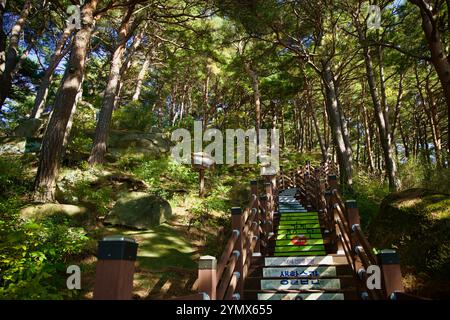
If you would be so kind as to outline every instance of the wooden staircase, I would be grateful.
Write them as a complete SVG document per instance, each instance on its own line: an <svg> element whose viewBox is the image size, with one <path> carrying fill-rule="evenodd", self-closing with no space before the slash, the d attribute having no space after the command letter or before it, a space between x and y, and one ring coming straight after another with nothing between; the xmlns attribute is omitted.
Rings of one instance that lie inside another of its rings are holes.
<svg viewBox="0 0 450 320"><path fill-rule="evenodd" d="M274 216L274 235L268 242L267 257L256 259L252 264L244 291L245 299L274 300L350 300L358 299L356 284L351 268L345 255L341 254L331 254L332 248L328 230L319 216L318 212L309 211L298 201L298 188L290 188L279 193L278 202L278 209Z"/></svg>
<svg viewBox="0 0 450 320"><path fill-rule="evenodd" d="M376 254L361 229L359 211L354 200L343 201L338 190L338 177L337 167L330 161L314 169L309 162L304 166L286 173L281 168L277 175L263 177L260 182L254 180L250 182L251 196L248 205L244 208L237 207L231 209L231 234L220 257L204 256L200 257L196 294L177 298L183 300L344 300L417 299L404 293L399 258L393 249L383 250ZM374 270L378 270L379 285L373 287L369 280Z"/></svg>

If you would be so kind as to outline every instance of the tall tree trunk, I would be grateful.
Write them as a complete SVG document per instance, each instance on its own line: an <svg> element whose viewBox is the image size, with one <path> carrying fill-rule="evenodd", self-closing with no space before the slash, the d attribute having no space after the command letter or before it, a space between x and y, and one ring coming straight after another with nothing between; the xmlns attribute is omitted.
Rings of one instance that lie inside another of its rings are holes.
<svg viewBox="0 0 450 320"><path fill-rule="evenodd" d="M448 162L450 165L450 56L446 55L443 43L439 29L437 20L438 14L433 13L433 8L426 0L408 0L412 3L418 6L421 14L423 31L431 53L431 61L438 75L444 94L447 106L447 117L448 133L447 152ZM448 0L447 5L448 7Z"/></svg>
<svg viewBox="0 0 450 320"><path fill-rule="evenodd" d="M428 107L427 114L430 125L435 152L436 161L437 167L443 165L442 156L441 131L439 125L437 105L432 92L429 81L431 80L427 76L425 84L425 88L427 93Z"/></svg>
<svg viewBox="0 0 450 320"><path fill-rule="evenodd" d="M256 123L256 130L257 140L259 143L259 131L261 128L261 95L259 87L259 77L257 73L251 66L249 62L245 62L245 68L247 73L251 80L251 84L253 92L254 98L255 109Z"/></svg>
<svg viewBox="0 0 450 320"><path fill-rule="evenodd" d="M207 65L206 68L206 76L204 85L203 98L203 105L204 109L203 114L203 128L207 128L208 123L209 119L209 86L211 75L211 69L209 65Z"/></svg>
<svg viewBox="0 0 450 320"><path fill-rule="evenodd" d="M64 45L66 44L67 40L72 32L72 30L66 27L63 32L59 40L55 49L55 52L48 67L47 68L39 86L34 103L34 106L31 113L31 118L40 118L41 115L45 108L47 98L50 86L52 81L53 75L55 70L66 53L66 50L64 50ZM69 49L69 46L66 48Z"/></svg>
<svg viewBox="0 0 450 320"><path fill-rule="evenodd" d="M306 75L304 78L306 86L307 101L309 109L309 111L311 114L316 133L319 143L321 151L322 156L322 160L325 162L327 159L327 152L328 152L326 147L324 138L321 134L316 114L312 97L312 89L311 84L307 78Z"/></svg>
<svg viewBox="0 0 450 320"><path fill-rule="evenodd" d="M369 169L370 172L374 172L375 165L374 164L373 155L372 140L370 132L370 128L369 123L367 110L364 103L364 99L362 105L363 116L363 119L365 135L365 141L367 153L367 158Z"/></svg>
<svg viewBox="0 0 450 320"><path fill-rule="evenodd" d="M284 109L282 104L279 105L280 121L280 131L281 149L284 150L285 146L285 134L284 117Z"/></svg>
<svg viewBox="0 0 450 320"><path fill-rule="evenodd" d="M401 121L399 121L399 130L402 140L405 152L405 155L406 159L409 159L410 155L410 151L409 146L408 139L404 133L403 126Z"/></svg>
<svg viewBox="0 0 450 320"><path fill-rule="evenodd" d="M6 0L0 0L0 76L2 75L5 70L6 57L7 37L7 36L3 27L4 25L4 14L6 10Z"/></svg>
<svg viewBox="0 0 450 320"><path fill-rule="evenodd" d="M134 94L133 93L132 101L138 101L141 93L143 81L150 65L151 59L151 53L147 54L144 62L139 73L137 78L137 82Z"/></svg>
<svg viewBox="0 0 450 320"><path fill-rule="evenodd" d="M25 24L31 11L33 4L32 0L26 0L25 2L20 16L13 27L11 33L9 45L6 54L6 60L4 66L0 65L0 111L3 106L5 101L8 97L11 90L13 77L16 66L20 62L19 47L19 40L23 30Z"/></svg>
<svg viewBox="0 0 450 320"><path fill-rule="evenodd" d="M373 103L375 112L375 117L379 132L380 142L384 157L389 184L389 189L394 192L400 188L400 182L397 176L397 166L394 158L391 138L388 129L389 127L388 118L386 118L386 113L382 106L378 95L371 54L370 53L365 36L357 18L354 19L359 38L360 43L363 48L364 58L366 68L366 72L369 89Z"/></svg>
<svg viewBox="0 0 450 320"><path fill-rule="evenodd" d="M345 141L346 137L344 137L345 133L342 128L341 119L341 113L339 109L340 105L338 102L338 98L335 86L334 76L328 63L324 62L323 65L323 70L322 79L325 91L326 105L334 143L339 163L341 183L346 187L351 188L352 184L352 176L353 172L352 159L352 151L347 146Z"/></svg>
<svg viewBox="0 0 450 320"><path fill-rule="evenodd" d="M119 40L111 59L111 65L107 85L104 94L103 102L96 128L94 141L90 156L88 161L91 165L103 163L107 148L107 142L112 116L118 85L120 80L123 61L122 61L126 45L129 38L129 22L135 6L134 4L129 6L121 23L119 31Z"/></svg>
<svg viewBox="0 0 450 320"><path fill-rule="evenodd" d="M34 200L41 202L45 202L54 201L56 182L63 150L63 145L67 127L77 95L81 87L85 68L85 63L89 45L95 21L93 15L99 0L91 0L83 6L81 14L82 16L82 28L76 33L73 46L65 75L61 83L61 88L57 97L54 110L51 117L45 134L43 140L40 154L39 165L35 182L35 189Z"/></svg>

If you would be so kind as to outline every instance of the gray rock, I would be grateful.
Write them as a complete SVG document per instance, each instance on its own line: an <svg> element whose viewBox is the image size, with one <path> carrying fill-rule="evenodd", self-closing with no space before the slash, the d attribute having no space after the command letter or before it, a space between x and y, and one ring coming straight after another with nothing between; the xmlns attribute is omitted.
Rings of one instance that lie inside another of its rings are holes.
<svg viewBox="0 0 450 320"><path fill-rule="evenodd" d="M126 155L135 154L158 157L159 155L170 152L171 141L165 137L163 133L148 133L133 131L120 131L116 130L111 132L108 143L108 159L114 160Z"/></svg>
<svg viewBox="0 0 450 320"><path fill-rule="evenodd" d="M40 119L26 119L21 121L19 125L15 128L13 135L17 137L26 137L24 138L33 137L39 137L42 135L43 131L44 121Z"/></svg>
<svg viewBox="0 0 450 320"><path fill-rule="evenodd" d="M169 203L161 197L142 192L130 192L119 198L112 210L107 216L105 220L105 223L124 226L139 229L147 229L159 225L167 220L172 214L172 210Z"/></svg>
<svg viewBox="0 0 450 320"><path fill-rule="evenodd" d="M10 137L0 137L0 154L17 154L34 153L39 152L41 144L41 140L38 138L11 137Z"/></svg>

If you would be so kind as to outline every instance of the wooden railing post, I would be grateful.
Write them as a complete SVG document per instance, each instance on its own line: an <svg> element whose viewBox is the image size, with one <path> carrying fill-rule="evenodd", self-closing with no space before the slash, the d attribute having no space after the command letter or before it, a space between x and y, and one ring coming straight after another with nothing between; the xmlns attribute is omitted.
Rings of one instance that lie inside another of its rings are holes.
<svg viewBox="0 0 450 320"><path fill-rule="evenodd" d="M280 172L281 186L280 186L282 190L286 189L285 185L285 181L283 168L282 166L278 167L280 168Z"/></svg>
<svg viewBox="0 0 450 320"><path fill-rule="evenodd" d="M198 278L198 292L207 294L211 300L216 300L217 280L217 261L215 257L211 256L202 256L199 261Z"/></svg>
<svg viewBox="0 0 450 320"><path fill-rule="evenodd" d="M402 276L399 257L395 250L390 250L386 249L381 251L377 256L379 265L381 269L384 292L386 298L390 299L393 293L398 292L404 292L404 288L402 282Z"/></svg>
<svg viewBox="0 0 450 320"><path fill-rule="evenodd" d="M273 194L272 189L272 185L270 182L266 182L265 185L265 190L267 197L267 212L266 216L268 221L270 221L271 229L271 230L268 235L269 238L272 235L273 231L273 223L274 207Z"/></svg>
<svg viewBox="0 0 450 320"><path fill-rule="evenodd" d="M250 183L251 187L251 195L255 200L253 201L253 205L251 209L252 210L257 210L255 220L258 224L257 230L256 231L254 235L258 238L253 253L258 255L261 251L260 245L261 241L260 240L261 238L260 229L262 217L261 213L259 209L258 189L258 185L256 180L252 180Z"/></svg>
<svg viewBox="0 0 450 320"><path fill-rule="evenodd" d="M96 274L93 295L94 300L132 300L134 266L136 259L138 245L134 239L121 236L108 236L99 241L98 252L98 261L96 267Z"/></svg>
<svg viewBox="0 0 450 320"><path fill-rule="evenodd" d="M266 246L269 239L268 235L273 232L273 226L268 213L268 209L267 202L268 204L267 198L267 194L264 194L259 197L261 206L263 210L262 215L262 223L263 227L262 228L264 231L264 241L266 242Z"/></svg>
<svg viewBox="0 0 450 320"><path fill-rule="evenodd" d="M364 270L363 264L360 258L356 252L356 248L360 245L358 241L357 237L355 233L355 227L360 225L360 218L359 211L356 200L348 200L345 202L346 212L346 217L349 227L351 231L350 239L351 243L351 254L353 261L354 265L354 269L356 272L360 272L360 270ZM364 285L364 291L366 288Z"/></svg>
<svg viewBox="0 0 450 320"><path fill-rule="evenodd" d="M239 273L240 277L238 283L236 287L236 291L240 296L242 300L243 296L244 284L245 279L243 279L244 259L243 244L244 246L244 239L247 235L243 234L244 225L243 216L243 210L239 207L234 207L231 209L232 219L232 230L239 230L239 235L234 247L234 251L239 252L239 256L235 267L235 271Z"/></svg>
<svg viewBox="0 0 450 320"><path fill-rule="evenodd" d="M335 227L334 222L334 218L331 200L332 196L332 191L330 190L326 190L324 194L326 203L325 209L326 209L327 218L328 224L328 228L330 233L334 232Z"/></svg>
<svg viewBox="0 0 450 320"><path fill-rule="evenodd" d="M357 207L357 203L356 200L348 200L345 202L346 210L346 216L350 229L353 230L353 226L356 225L360 225L360 218L359 211ZM356 238L352 232L351 242L352 240L352 249L357 245Z"/></svg>

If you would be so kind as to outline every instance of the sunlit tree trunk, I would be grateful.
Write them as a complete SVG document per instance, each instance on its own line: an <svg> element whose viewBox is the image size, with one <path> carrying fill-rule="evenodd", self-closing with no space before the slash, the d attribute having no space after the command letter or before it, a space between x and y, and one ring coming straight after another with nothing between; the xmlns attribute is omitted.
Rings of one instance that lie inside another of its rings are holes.
<svg viewBox="0 0 450 320"><path fill-rule="evenodd" d="M448 141L447 144L448 149L447 152L448 162L450 165L450 56L446 55L443 42L441 38L441 34L438 27L438 12L434 12L432 4L425 0L408 0L417 6L420 10L422 21L422 26L431 54L431 61L437 73L442 86L443 91L446 102L447 108ZM447 6L450 4L447 0ZM450 8L446 9L450 10Z"/></svg>
<svg viewBox="0 0 450 320"><path fill-rule="evenodd" d="M394 158L391 137L389 131L389 124L388 119L386 116L386 111L382 105L378 94L371 54L367 45L367 41L357 18L354 19L356 28L358 33L359 41L363 49L367 80L368 81L369 89L373 104L375 113L375 118L378 128L380 141L380 145L383 151L385 165L389 183L389 187L391 191L397 191L400 187L400 182L397 176L397 166Z"/></svg>
<svg viewBox="0 0 450 320"><path fill-rule="evenodd" d="M104 162L104 158L107 150L107 140L109 132L116 95L120 79L123 61L122 62L126 44L130 36L129 33L129 24L131 16L134 10L134 5L130 5L127 10L123 19L119 31L119 40L112 57L110 70L107 85L104 94L103 102L96 128L94 142L88 162L91 164L100 164Z"/></svg>
<svg viewBox="0 0 450 320"><path fill-rule="evenodd" d="M322 79L325 91L325 95L328 115L333 138L340 169L340 175L341 183L345 186L351 188L352 184L353 167L352 164L352 152L350 148L347 148L345 135L345 131L343 131L341 121L341 113L339 109L340 105L338 102L338 98L335 86L334 76L329 65L325 62L323 65L323 72Z"/></svg>
<svg viewBox="0 0 450 320"><path fill-rule="evenodd" d="M30 118L40 118L41 115L45 108L47 98L50 87L53 77L54 72L57 67L66 53L66 50L63 49L69 37L72 32L67 26L63 32L59 40L55 49L55 52L48 67L45 72L38 89L31 114Z"/></svg>
<svg viewBox="0 0 450 320"><path fill-rule="evenodd" d="M35 184L35 190L34 197L35 201L44 202L55 201L55 189L63 148L64 139L66 135L67 126L71 116L73 107L82 84L85 67L86 58L94 25L94 12L98 4L98 0L91 0L83 6L81 14L83 23L81 28L76 34L74 38L74 42L64 78L61 83L61 87L55 101L55 106L42 142L38 169Z"/></svg>

